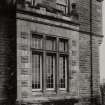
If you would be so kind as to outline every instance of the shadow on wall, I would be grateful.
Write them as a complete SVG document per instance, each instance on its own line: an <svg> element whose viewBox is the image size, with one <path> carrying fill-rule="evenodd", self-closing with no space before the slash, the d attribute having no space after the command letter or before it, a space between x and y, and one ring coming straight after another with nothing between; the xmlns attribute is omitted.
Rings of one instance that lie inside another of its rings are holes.
<svg viewBox="0 0 105 105"><path fill-rule="evenodd" d="M70 99L60 100L54 101L43 103L43 105L103 105L101 101L101 97L99 96L95 96L91 99L90 97L86 97L81 99Z"/></svg>
<svg viewBox="0 0 105 105"><path fill-rule="evenodd" d="M42 103L36 104L32 102L30 103L20 103L12 104L8 104L8 102L2 103L0 103L0 105L104 105L101 103L101 99L100 96L95 96L91 99L90 97L87 97L79 99L74 99L76 98L72 99L67 99L61 100L63 99L59 100L54 100ZM91 102L92 100L92 104Z"/></svg>

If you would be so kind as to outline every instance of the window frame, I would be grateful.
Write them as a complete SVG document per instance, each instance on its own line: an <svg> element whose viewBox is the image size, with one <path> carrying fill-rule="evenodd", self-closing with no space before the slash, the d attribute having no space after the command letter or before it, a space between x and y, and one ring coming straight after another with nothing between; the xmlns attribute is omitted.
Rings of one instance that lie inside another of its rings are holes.
<svg viewBox="0 0 105 105"><path fill-rule="evenodd" d="M57 68L56 65L57 67L56 63L56 59L57 47L57 37L55 36L45 35L45 46L46 58L47 56L48 55L55 56L55 71L53 72L54 76L54 80L53 84L54 82L54 87L52 88L47 88L47 87L46 85L46 90L49 91L50 90L54 91L56 86L56 81L55 78L56 78L55 74L56 76L55 72ZM56 49L50 49L50 50L46 48L47 40L53 40L55 45L54 44L55 48ZM47 57L46 60L47 62ZM46 66L47 68L47 63ZM47 85L47 82L46 83Z"/></svg>
<svg viewBox="0 0 105 105"><path fill-rule="evenodd" d="M40 84L41 82L41 88L39 89L33 89L32 87L32 92L43 91L41 92L46 91L56 91L58 90L67 92L68 90L69 81L68 83L69 79L68 75L69 71L69 67L68 65L69 63L69 58L68 60L69 56L69 38L60 36L54 36L56 35L51 36L46 34L36 33L37 32L32 32L30 40L32 40L34 33L36 36L40 36L42 39L42 49L38 49L32 48L32 45L30 45L31 49L31 52L42 54L42 71L40 74L41 80ZM47 54L50 54L55 56L55 65L54 80L54 88L47 88L46 81L47 78L45 73L46 71L47 70L43 70L47 67L43 68L43 67L47 65L45 64L47 63L43 63L44 60L46 62L46 58ZM59 88L59 82L58 84L59 78L59 74L58 76L59 68L59 59L60 55L62 55L66 57L67 58L66 62L67 60L66 64L67 63L65 75L66 75L65 88ZM46 44L47 38L54 39L55 41L55 50L47 50L46 48ZM59 48L59 44L60 40L65 40L67 43L67 51L60 51ZM45 77L43 78L43 75ZM32 43L31 41L30 43ZM30 54L32 55L32 53ZM32 60L32 56L31 57ZM44 79L45 79L44 81L43 79Z"/></svg>
<svg viewBox="0 0 105 105"><path fill-rule="evenodd" d="M69 39L64 37L59 37L58 46L59 44L58 48L59 52L59 59L61 55L62 56L65 57L67 62L65 63L67 63L66 68L65 77L66 75L65 80L66 80L65 83L65 88L59 88L59 90L64 91L68 90L68 83L69 79L68 81L69 77L68 79L69 69L69 65L68 67L69 62L68 57L69 59ZM62 50L64 51L60 50L60 42L63 41L64 43L64 50ZM67 75L67 73L68 73L68 74ZM58 76L58 78L59 78L59 77Z"/></svg>

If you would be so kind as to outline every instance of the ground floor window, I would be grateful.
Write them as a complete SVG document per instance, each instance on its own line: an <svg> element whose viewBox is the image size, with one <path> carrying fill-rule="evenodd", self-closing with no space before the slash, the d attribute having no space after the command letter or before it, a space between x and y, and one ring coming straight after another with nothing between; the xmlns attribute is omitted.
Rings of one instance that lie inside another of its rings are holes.
<svg viewBox="0 0 105 105"><path fill-rule="evenodd" d="M32 42L31 46L32 54L32 89L35 90L40 90L44 89L49 90L56 90L54 89L59 88L61 90L67 90L67 81L68 65L67 67L69 53L68 50L68 39L63 38L54 36L54 37L49 36L45 36L41 35L39 36L35 34L33 34L31 43Z"/></svg>

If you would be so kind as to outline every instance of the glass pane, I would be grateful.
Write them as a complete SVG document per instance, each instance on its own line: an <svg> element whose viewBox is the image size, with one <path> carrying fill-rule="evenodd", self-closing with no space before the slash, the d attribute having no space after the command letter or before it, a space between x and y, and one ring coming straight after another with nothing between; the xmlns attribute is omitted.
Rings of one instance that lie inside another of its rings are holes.
<svg viewBox="0 0 105 105"><path fill-rule="evenodd" d="M55 74L55 56L51 55L47 55L47 70L46 74L47 78L45 79L47 79L47 83L45 84L47 84L47 88L54 88L54 80L55 76L54 78Z"/></svg>
<svg viewBox="0 0 105 105"><path fill-rule="evenodd" d="M32 37L32 48L38 49L42 49L42 38L38 37Z"/></svg>
<svg viewBox="0 0 105 105"><path fill-rule="evenodd" d="M60 40L59 45L59 50L63 52L67 51L68 47L67 43L68 45L68 41L64 40Z"/></svg>
<svg viewBox="0 0 105 105"><path fill-rule="evenodd" d="M38 54L33 54L32 57L32 88L35 89L40 89L41 87L41 78L42 64L42 56Z"/></svg>
<svg viewBox="0 0 105 105"><path fill-rule="evenodd" d="M49 50L55 50L56 48L56 43L54 39L47 39L46 42L46 49Z"/></svg>
<svg viewBox="0 0 105 105"><path fill-rule="evenodd" d="M66 88L66 84L67 80L66 77L67 79L67 58L64 56L60 56L59 61L59 88Z"/></svg>

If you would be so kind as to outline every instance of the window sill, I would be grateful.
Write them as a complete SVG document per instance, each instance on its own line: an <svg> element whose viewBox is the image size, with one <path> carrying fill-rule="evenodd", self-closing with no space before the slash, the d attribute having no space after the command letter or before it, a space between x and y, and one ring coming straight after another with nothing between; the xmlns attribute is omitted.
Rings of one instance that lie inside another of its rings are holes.
<svg viewBox="0 0 105 105"><path fill-rule="evenodd" d="M46 91L54 91L56 89L52 88L47 88Z"/></svg>
<svg viewBox="0 0 105 105"><path fill-rule="evenodd" d="M32 92L42 92L42 89L32 89Z"/></svg>

